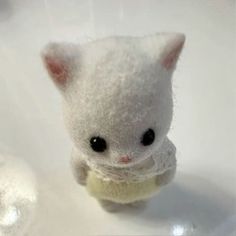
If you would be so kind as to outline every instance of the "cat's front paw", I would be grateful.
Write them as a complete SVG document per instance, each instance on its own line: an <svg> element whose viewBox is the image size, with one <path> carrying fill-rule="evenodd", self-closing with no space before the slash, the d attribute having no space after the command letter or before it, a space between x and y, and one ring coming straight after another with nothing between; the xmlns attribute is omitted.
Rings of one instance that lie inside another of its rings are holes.
<svg viewBox="0 0 236 236"><path fill-rule="evenodd" d="M78 184L85 186L86 186L87 180L87 176L83 174L80 175L78 172L76 178Z"/></svg>
<svg viewBox="0 0 236 236"><path fill-rule="evenodd" d="M171 182L174 177L176 172L176 168L175 168L168 170L162 174L161 175L157 175L156 178L156 183L158 186L162 186L166 185Z"/></svg>
<svg viewBox="0 0 236 236"><path fill-rule="evenodd" d="M75 177L77 183L81 185L86 185L87 179L89 168L87 164L82 160L72 155L71 164L72 169L74 177Z"/></svg>
<svg viewBox="0 0 236 236"><path fill-rule="evenodd" d="M81 185L86 186L88 174L89 168L88 170L87 166L85 166L81 165L79 169L78 167L74 172L74 176L76 180L77 183Z"/></svg>

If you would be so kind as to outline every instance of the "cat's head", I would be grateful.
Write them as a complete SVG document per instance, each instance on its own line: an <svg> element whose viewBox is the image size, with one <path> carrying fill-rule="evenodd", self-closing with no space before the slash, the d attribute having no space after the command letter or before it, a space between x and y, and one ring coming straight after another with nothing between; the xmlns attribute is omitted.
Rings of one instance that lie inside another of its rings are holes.
<svg viewBox="0 0 236 236"><path fill-rule="evenodd" d="M110 37L82 45L76 45L60 43L49 44L42 53L44 63L51 77L63 96L65 120L70 134L75 145L84 155L96 162L113 166L130 166L143 160L157 150L169 130L172 118L172 88L171 77L185 40L184 34L159 34L143 37Z"/></svg>

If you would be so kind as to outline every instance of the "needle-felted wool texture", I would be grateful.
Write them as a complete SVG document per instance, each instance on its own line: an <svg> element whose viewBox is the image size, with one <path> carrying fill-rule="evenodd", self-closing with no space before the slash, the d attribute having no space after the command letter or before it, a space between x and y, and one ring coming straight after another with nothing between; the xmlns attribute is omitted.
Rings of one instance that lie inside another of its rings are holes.
<svg viewBox="0 0 236 236"><path fill-rule="evenodd" d="M150 188L143 198L150 197L155 189L162 185L162 181L152 181L155 177L161 179L166 183L173 178L176 166L175 151L174 145L168 140L167 135L171 124L173 108L172 93L172 75L185 40L184 34L176 33L161 33L143 37L110 37L83 44L51 43L46 46L42 54L44 63L52 79L62 94L65 122L74 144L72 160L73 171L79 183L86 185L88 176L96 176L91 183L106 185L105 181L112 181L120 184L122 195L126 192L128 201L107 196L105 188L101 198L119 203L136 201L138 197L132 196L138 193L143 183L156 183L155 188ZM135 191L124 190L127 183L139 186Z"/></svg>

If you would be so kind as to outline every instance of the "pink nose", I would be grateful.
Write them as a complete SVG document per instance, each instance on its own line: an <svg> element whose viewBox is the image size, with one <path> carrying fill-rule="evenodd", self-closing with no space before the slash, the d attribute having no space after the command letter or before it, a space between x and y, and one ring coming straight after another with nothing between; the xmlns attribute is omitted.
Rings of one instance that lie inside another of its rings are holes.
<svg viewBox="0 0 236 236"><path fill-rule="evenodd" d="M129 163L131 160L132 159L128 156L122 156L121 158L120 156L119 162L124 163Z"/></svg>

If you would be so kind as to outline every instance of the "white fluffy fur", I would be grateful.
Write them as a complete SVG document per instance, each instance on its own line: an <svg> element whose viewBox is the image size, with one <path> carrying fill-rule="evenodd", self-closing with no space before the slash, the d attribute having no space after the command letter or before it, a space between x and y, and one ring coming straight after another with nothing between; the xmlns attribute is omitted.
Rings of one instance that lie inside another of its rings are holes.
<svg viewBox="0 0 236 236"><path fill-rule="evenodd" d="M32 219L36 201L37 195L35 182L35 178L32 172L26 164L21 161L14 159L10 157L0 155L0 236L19 236L24 234Z"/></svg>
<svg viewBox="0 0 236 236"><path fill-rule="evenodd" d="M87 184L88 172L91 168L102 181L110 180L114 182L121 181L132 183L136 181L141 183L154 177L157 187L170 183L175 174L176 167L175 146L168 140L167 135L171 124L173 108L172 93L172 83L171 78L179 55L182 49L185 38L183 34L171 34L160 34L144 37L112 37L106 38L82 45L57 44L53 43L48 45L42 53L43 59L50 76L63 95L64 112L66 124L74 144L72 159L72 165L75 176L78 182L83 185ZM90 146L90 139L95 136L100 136L106 140L108 148L103 152L94 152ZM142 135L149 129L154 129L156 138L152 145L146 146L141 144ZM117 209L121 202L118 198L104 203L106 196L101 195L103 199L99 199L102 206L109 211ZM129 158L129 163L121 163L122 157ZM118 191L113 183L112 191ZM132 200L127 195L128 200L132 205ZM139 199L143 199L141 195Z"/></svg>
<svg viewBox="0 0 236 236"><path fill-rule="evenodd" d="M69 75L65 84L56 83L61 89L64 100L64 111L66 124L78 152L99 163L111 166L120 166L118 159L122 156L127 155L133 159L130 165L140 162L157 150L166 136L170 127L172 116L172 89L171 78L178 55L174 56L176 57L171 68L167 70L163 65L163 60L175 50L176 46L180 45L178 53L180 52L184 41L184 36L181 34L157 34L152 36L140 37L111 37L95 41L84 45L50 44L46 47L43 53L43 57L55 58L70 67ZM107 151L103 153L96 153L90 147L89 141L91 136L103 136L107 142L109 147ZM156 139L153 145L145 147L140 144L140 139L142 135L149 128L155 129L156 134Z"/></svg>

